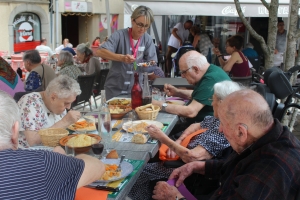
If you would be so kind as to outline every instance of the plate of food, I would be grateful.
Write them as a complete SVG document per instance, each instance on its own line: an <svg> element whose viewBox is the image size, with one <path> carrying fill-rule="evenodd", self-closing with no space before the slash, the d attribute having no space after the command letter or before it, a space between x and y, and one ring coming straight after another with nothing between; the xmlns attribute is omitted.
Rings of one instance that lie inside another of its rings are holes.
<svg viewBox="0 0 300 200"><path fill-rule="evenodd" d="M126 131L131 132L135 132L146 133L148 132L144 129L148 126L152 124L156 125L159 129L163 128L164 125L160 122L159 121L145 120L137 120L132 122L132 126L130 127L127 123L123 124L122 128ZM128 123L130 123L129 121Z"/></svg>
<svg viewBox="0 0 300 200"><path fill-rule="evenodd" d="M106 170L102 177L98 180L93 183L99 183L99 182L103 183L107 183L119 180L126 177L131 174L131 173L133 170L133 166L131 163L127 162L124 160L121 164L121 171L116 171L117 168L120 162L120 158L116 159L101 159L101 160L105 165L105 170Z"/></svg>
<svg viewBox="0 0 300 200"><path fill-rule="evenodd" d="M132 110L132 108L128 106L118 105L109 105L109 108L112 120L113 119L122 119L124 116L125 115L130 111Z"/></svg>
<svg viewBox="0 0 300 200"><path fill-rule="evenodd" d="M94 131L96 130L95 121L87 120L83 118L80 119L75 123L69 126L68 129L74 131L83 132L90 131Z"/></svg>
<svg viewBox="0 0 300 200"><path fill-rule="evenodd" d="M110 105L114 105L127 106L131 106L131 98L117 98L115 97L111 99L106 102Z"/></svg>
<svg viewBox="0 0 300 200"><path fill-rule="evenodd" d="M183 105L186 103L184 101L180 100L166 100L167 105L168 104L179 105Z"/></svg>

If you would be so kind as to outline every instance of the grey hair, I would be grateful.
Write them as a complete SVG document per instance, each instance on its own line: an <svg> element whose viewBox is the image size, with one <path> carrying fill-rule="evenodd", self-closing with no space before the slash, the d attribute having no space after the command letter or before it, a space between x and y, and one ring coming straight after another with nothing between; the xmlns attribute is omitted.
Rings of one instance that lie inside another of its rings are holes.
<svg viewBox="0 0 300 200"><path fill-rule="evenodd" d="M136 19L141 16L145 16L146 20L146 22L150 25L154 20L153 14L152 10L148 7L144 6L141 6L137 7L134 11L131 16L131 19Z"/></svg>
<svg viewBox="0 0 300 200"><path fill-rule="evenodd" d="M252 43L247 43L245 46L245 48L252 48L253 50L254 47Z"/></svg>
<svg viewBox="0 0 300 200"><path fill-rule="evenodd" d="M225 81L219 82L215 84L214 85L214 93L216 97L220 100L222 100L228 96L230 94L234 92L239 90L244 89L244 87L235 82L227 80Z"/></svg>
<svg viewBox="0 0 300 200"><path fill-rule="evenodd" d="M208 64L208 62L205 56L199 53L192 53L188 55L186 59L186 63L189 69L190 68L194 66L196 66L201 70L204 65Z"/></svg>
<svg viewBox="0 0 300 200"><path fill-rule="evenodd" d="M48 85L45 91L46 95L49 96L53 93L55 93L58 97L59 98L67 98L71 96L72 95L77 95L81 94L81 90L79 85L77 81L66 75L59 75L59 76L53 79Z"/></svg>
<svg viewBox="0 0 300 200"><path fill-rule="evenodd" d="M58 61L62 61L64 63L74 63L73 55L69 52L67 51L62 50L59 55Z"/></svg>
<svg viewBox="0 0 300 200"><path fill-rule="evenodd" d="M12 142L12 128L13 126L17 121L20 122L20 117L21 115L18 106L12 97L5 92L0 90L0 100L1 98L0 105L0 131L1 129L0 136L0 150L8 149L12 149L14 148L14 144Z"/></svg>
<svg viewBox="0 0 300 200"><path fill-rule="evenodd" d="M29 50L25 52L23 56L23 60L24 62L27 61L31 61L29 62L33 64L37 64L41 63L41 58L39 52L36 50Z"/></svg>
<svg viewBox="0 0 300 200"><path fill-rule="evenodd" d="M79 44L76 48L76 51L82 54L85 54L85 57L92 56L93 54L92 50L88 47L90 47L90 43L88 41L87 43L83 43Z"/></svg>

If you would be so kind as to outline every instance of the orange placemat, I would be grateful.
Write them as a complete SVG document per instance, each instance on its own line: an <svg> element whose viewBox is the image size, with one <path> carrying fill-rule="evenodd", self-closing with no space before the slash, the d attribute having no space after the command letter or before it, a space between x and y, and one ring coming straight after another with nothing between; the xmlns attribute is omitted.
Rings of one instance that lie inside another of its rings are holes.
<svg viewBox="0 0 300 200"><path fill-rule="evenodd" d="M99 190L83 187L81 187L76 191L75 200L106 200L108 195L109 191Z"/></svg>

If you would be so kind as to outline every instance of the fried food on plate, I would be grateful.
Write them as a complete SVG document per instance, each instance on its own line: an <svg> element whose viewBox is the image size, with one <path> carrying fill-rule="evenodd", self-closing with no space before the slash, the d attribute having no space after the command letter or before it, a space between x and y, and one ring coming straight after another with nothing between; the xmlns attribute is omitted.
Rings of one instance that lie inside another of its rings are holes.
<svg viewBox="0 0 300 200"><path fill-rule="evenodd" d="M100 180L106 180L104 181L111 180L113 178L120 177L121 175L121 171L117 171L115 170L119 167L115 164L105 164L105 170L106 170L102 177L101 176Z"/></svg>

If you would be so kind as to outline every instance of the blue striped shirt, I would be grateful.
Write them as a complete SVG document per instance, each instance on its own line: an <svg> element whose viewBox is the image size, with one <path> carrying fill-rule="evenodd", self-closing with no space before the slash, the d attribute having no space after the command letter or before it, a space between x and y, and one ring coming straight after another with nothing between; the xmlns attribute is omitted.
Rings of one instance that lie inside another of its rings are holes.
<svg viewBox="0 0 300 200"><path fill-rule="evenodd" d="M4 150L0 152L0 199L6 199L4 200L14 199L31 200L35 199L44 200L52 200L56 199L63 200L74 200L77 185L84 169L84 161L79 159L62 155L58 153L38 150L37 151L31 150Z"/></svg>

